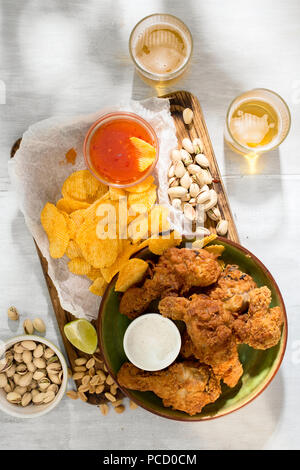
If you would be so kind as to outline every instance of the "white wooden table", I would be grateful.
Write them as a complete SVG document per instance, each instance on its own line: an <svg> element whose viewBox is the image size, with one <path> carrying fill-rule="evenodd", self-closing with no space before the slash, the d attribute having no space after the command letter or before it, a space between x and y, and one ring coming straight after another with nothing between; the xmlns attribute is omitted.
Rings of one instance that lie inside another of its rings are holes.
<svg viewBox="0 0 300 470"><path fill-rule="evenodd" d="M300 195L299 125L300 111L300 4L298 0L252 0L246 3L235 0L202 2L193 0L114 0L65 0L45 2L33 0L2 0L0 6L0 55L1 59L0 78L1 153L0 168L0 340L21 332L21 324L17 328L7 323L6 308L12 304L17 306L23 317L40 315L47 322L47 337L62 345L43 276L33 242L26 228L7 175L7 163L11 145L31 123L50 116L90 112L127 98L142 99L156 93L136 76L129 57L127 44L131 29L140 18L155 12L168 12L179 17L189 25L194 38L194 54L190 73L175 86L190 91L199 97L229 196L242 243L257 255L269 268L278 282L286 303L289 321L289 341L283 365L273 382L263 394L247 407L222 419L203 423L178 423L162 419L140 409L119 415L112 411L104 418L97 408L65 398L53 412L42 418L25 422L0 413L0 448L86 449L208 449L299 448L300 339L299 301L300 231L299 201ZM286 99L292 114L292 130L279 150L259 158L253 175L245 159L230 152L223 144L224 117L229 103L239 92L255 87L266 87L276 91Z"/></svg>

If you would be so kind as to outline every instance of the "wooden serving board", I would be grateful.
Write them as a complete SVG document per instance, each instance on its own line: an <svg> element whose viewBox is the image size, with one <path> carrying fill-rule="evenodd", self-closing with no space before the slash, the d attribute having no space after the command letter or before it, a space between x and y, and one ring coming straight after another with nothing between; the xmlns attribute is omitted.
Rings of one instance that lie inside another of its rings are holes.
<svg viewBox="0 0 300 470"><path fill-rule="evenodd" d="M232 214L224 185L222 181L216 158L214 152L199 101L194 95L189 92L183 91L179 91L162 96L162 98L168 98L170 101L170 110L175 123L179 145L184 138L188 137L192 140L197 137L202 139L204 147L204 153L207 157L210 163L210 170L214 180L213 187L218 195L218 205L222 218L229 221L227 237L231 240L239 243L239 238ZM193 120L190 125L186 125L182 118L182 113L185 108L191 108L194 114ZM213 233L216 233L216 224L208 218L204 225Z"/></svg>
<svg viewBox="0 0 300 470"><path fill-rule="evenodd" d="M204 145L204 151L210 162L210 167L214 180L213 186L219 197L218 204L222 217L228 220L229 224L227 237L233 241L240 242L232 215L224 186L222 182L219 170L200 105L196 97L191 93L184 91L179 91L163 96L163 98L170 98L171 113L174 120L177 132L178 141L180 142L183 138L188 137L192 140L196 137L200 137ZM67 355L72 369L75 365L75 359L83 354L73 347L64 334L64 325L69 322L75 319L73 315L61 307L56 289L48 274L47 260L43 257L37 245L36 246L37 252L40 260L56 318L62 337ZM194 117L192 124L188 126L184 124L182 117L182 111L186 108L193 109ZM102 397L96 398L90 395L88 403L97 404L108 401ZM12 158L20 145L22 139L18 139L12 148L11 153ZM205 225L213 232L215 232L215 223L209 220Z"/></svg>

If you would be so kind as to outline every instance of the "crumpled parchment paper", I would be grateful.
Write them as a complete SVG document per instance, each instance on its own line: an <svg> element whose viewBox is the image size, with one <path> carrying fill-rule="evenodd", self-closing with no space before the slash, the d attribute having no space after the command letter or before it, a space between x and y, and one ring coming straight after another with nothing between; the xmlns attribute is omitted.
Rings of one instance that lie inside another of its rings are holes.
<svg viewBox="0 0 300 470"><path fill-rule="evenodd" d="M18 196L21 210L24 215L26 224L45 258L48 262L48 273L57 290L61 305L66 310L78 317L83 317L90 320L97 318L101 298L89 292L90 280L82 276L77 276L69 272L67 266L68 258L52 259L49 254L49 246L47 237L40 223L40 213L46 202L56 203L61 197L61 188L64 181L72 172L86 168L82 149L85 136L90 126L105 112L114 110L131 111L141 116L151 124L158 136L160 148L159 160L154 175L158 189L158 203L163 204L169 204L167 192L168 185L167 174L170 163L170 151L177 146L176 130L169 109L169 99L151 98L140 102L134 101L93 114L78 116L71 118L61 118L53 117L39 122L29 127L23 136L21 145L15 156L9 163L9 173ZM77 156L75 164L67 163L65 157L66 152L73 147L77 151ZM175 228L179 230L175 220Z"/></svg>

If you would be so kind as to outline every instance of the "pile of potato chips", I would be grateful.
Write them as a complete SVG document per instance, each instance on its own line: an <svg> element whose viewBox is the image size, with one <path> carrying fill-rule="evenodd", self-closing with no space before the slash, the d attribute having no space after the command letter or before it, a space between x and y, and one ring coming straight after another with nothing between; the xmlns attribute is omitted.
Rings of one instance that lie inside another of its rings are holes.
<svg viewBox="0 0 300 470"><path fill-rule="evenodd" d="M78 275L87 276L92 282L89 289L93 294L102 296L109 282L128 262L131 256L142 248L148 245L151 251L156 254L161 254L166 248L180 244L181 240L180 235L172 233L166 237L158 235L163 232L169 231L168 210L162 206L156 205L156 188L152 175L145 179L142 183L129 187L125 190L107 186L98 181L88 170L81 170L71 174L65 181L62 188L62 197L55 205L49 202L45 206L41 213L41 222L49 240L49 253L54 258L60 258L65 255L69 258L68 267L71 272ZM133 277L130 265L133 270L138 267L131 263L125 274L129 277L139 279L143 269ZM122 289L129 284L122 282Z"/></svg>

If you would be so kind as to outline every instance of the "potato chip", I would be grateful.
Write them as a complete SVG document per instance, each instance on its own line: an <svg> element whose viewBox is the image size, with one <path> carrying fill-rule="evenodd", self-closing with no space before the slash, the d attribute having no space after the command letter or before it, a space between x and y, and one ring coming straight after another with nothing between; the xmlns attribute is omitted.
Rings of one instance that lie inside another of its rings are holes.
<svg viewBox="0 0 300 470"><path fill-rule="evenodd" d="M128 288L141 281L144 277L148 268L148 263L141 259L133 258L128 261L127 263L123 265L119 273L118 279L115 286L115 290L121 292L125 292Z"/></svg>
<svg viewBox="0 0 300 470"><path fill-rule="evenodd" d="M76 228L77 230L84 221L85 219L85 209L79 209L69 214L70 217L74 222L76 226Z"/></svg>
<svg viewBox="0 0 300 470"><path fill-rule="evenodd" d="M83 258L77 257L78 258L71 259L71 260L68 264L68 268L73 274L82 275L86 275L90 272L91 268L90 264Z"/></svg>
<svg viewBox="0 0 300 470"><path fill-rule="evenodd" d="M84 202L93 203L98 196L99 186L102 191L107 191L107 187L101 183L91 174L89 170L80 170L71 174L65 181L62 188L62 194L64 198L69 198Z"/></svg>
<svg viewBox="0 0 300 470"><path fill-rule="evenodd" d="M147 213L143 214L142 214L134 219L128 226L128 237L131 239L133 243L136 243L142 239L147 238L149 234L149 225L148 214Z"/></svg>
<svg viewBox="0 0 300 470"><path fill-rule="evenodd" d="M110 266L101 268L101 273L105 280L109 283L114 276L118 273L123 265L130 259L131 255L138 251L139 249L138 245L132 245L129 240L122 240L122 242L119 246L119 253L117 258L114 263Z"/></svg>
<svg viewBox="0 0 300 470"><path fill-rule="evenodd" d="M162 255L163 253L166 249L180 245L182 241L181 237L179 233L175 231L174 230L171 234L170 232L170 239L160 238L159 239L155 238L149 240L149 248L151 252L157 255Z"/></svg>
<svg viewBox="0 0 300 470"><path fill-rule="evenodd" d="M88 272L87 277L91 280L93 281L100 277L102 277L102 274L100 269L97 269L92 267L90 271Z"/></svg>
<svg viewBox="0 0 300 470"><path fill-rule="evenodd" d="M62 213L64 216L67 223L67 225L69 233L70 239L73 239L75 236L77 228L75 223L73 219L69 217L71 216L65 212L62 212Z"/></svg>
<svg viewBox="0 0 300 470"><path fill-rule="evenodd" d="M96 278L92 285L89 287L89 291L96 295L100 296L104 296L103 295L106 289L107 285L106 281L101 277L97 277L99 278Z"/></svg>
<svg viewBox="0 0 300 470"><path fill-rule="evenodd" d="M112 201L116 201L123 197L126 197L126 192L123 190L119 188L109 187L109 196L111 200Z"/></svg>
<svg viewBox="0 0 300 470"><path fill-rule="evenodd" d="M154 205L149 215L149 228L151 236L155 235L162 232L169 231L170 229L170 224L168 219L169 215L169 209L166 207L162 205Z"/></svg>
<svg viewBox="0 0 300 470"><path fill-rule="evenodd" d="M128 199L129 215L134 215L131 213L136 213L141 214L151 210L152 206L155 204L156 198L156 187L153 183L148 190L142 193L129 193Z"/></svg>
<svg viewBox="0 0 300 470"><path fill-rule="evenodd" d="M156 149L150 144L139 138L135 137L130 137L130 140L136 149L138 154L138 167L140 172L141 172L145 171L148 167L152 165L155 160L156 153Z"/></svg>
<svg viewBox="0 0 300 470"><path fill-rule="evenodd" d="M216 234L212 234L210 235L205 237L201 239L199 239L192 243L192 248L195 249L201 249L209 243L216 239L217 237L217 235Z"/></svg>
<svg viewBox="0 0 300 470"><path fill-rule="evenodd" d="M126 191L130 193L140 193L148 191L154 182L154 177L151 175L150 174L145 180L140 183L130 187L126 188Z"/></svg>
<svg viewBox="0 0 300 470"><path fill-rule="evenodd" d="M110 266L114 263L118 255L118 239L98 239L96 234L96 230L97 222L86 220L81 226L78 231L76 235L76 240L82 252L83 256L92 266L96 268L100 268Z"/></svg>
<svg viewBox="0 0 300 470"><path fill-rule="evenodd" d="M77 258L81 258L82 256L82 254L80 248L76 242L75 240L70 240L66 250L66 256L70 258L71 259Z"/></svg>
<svg viewBox="0 0 300 470"><path fill-rule="evenodd" d="M226 248L222 245L210 245L205 247L205 250L217 256L217 257L221 256L225 249Z"/></svg>
<svg viewBox="0 0 300 470"><path fill-rule="evenodd" d="M65 212L69 214L80 209L84 209L89 208L90 204L86 202L78 201L72 199L68 197L60 199L56 204L56 207L60 210Z"/></svg>
<svg viewBox="0 0 300 470"><path fill-rule="evenodd" d="M49 241L49 251L52 258L60 258L64 255L68 245L70 237L68 229L66 220L63 214L51 203L47 203L43 209L41 213L41 222L44 229L48 237Z"/></svg>

